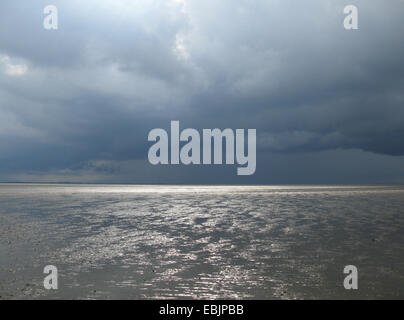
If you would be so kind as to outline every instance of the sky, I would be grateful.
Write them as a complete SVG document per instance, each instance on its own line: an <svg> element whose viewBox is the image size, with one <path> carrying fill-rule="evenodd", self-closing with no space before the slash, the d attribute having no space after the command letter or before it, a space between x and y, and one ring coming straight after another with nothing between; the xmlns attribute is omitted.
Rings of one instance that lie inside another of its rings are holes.
<svg viewBox="0 0 404 320"><path fill-rule="evenodd" d="M0 182L148 183L193 184L356 184L404 182L404 1L326 0L293 1L289 0L92 0L82 1L2 0L0 4ZM257 129L257 169L253 176L236 176L236 165L187 166L183 165L152 166L148 161L148 133L155 128L169 129L171 120L179 120L181 128ZM359 9L359 30L344 30L344 7L351 3ZM51 3L58 8L58 30L47 30L43 28L44 8Z"/></svg>

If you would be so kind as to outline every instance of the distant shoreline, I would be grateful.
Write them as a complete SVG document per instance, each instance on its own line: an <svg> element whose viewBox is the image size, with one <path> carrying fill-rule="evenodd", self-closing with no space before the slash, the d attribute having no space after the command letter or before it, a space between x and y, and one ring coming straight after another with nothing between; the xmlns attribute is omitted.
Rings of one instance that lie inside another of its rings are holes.
<svg viewBox="0 0 404 320"><path fill-rule="evenodd" d="M367 187L376 186L404 186L404 183L384 182L386 183L360 183L354 184L350 183L340 184L301 184L297 183L291 184L215 184L203 183L199 184L181 183L122 183L118 182L106 183L82 182L0 182L0 186L2 184L21 184L44 185L106 185L145 186L157 186L161 185L168 186L227 186L264 186L275 187L280 186L284 187L291 186L323 187L327 187L334 186L332 187L356 186L360 187L361 186Z"/></svg>

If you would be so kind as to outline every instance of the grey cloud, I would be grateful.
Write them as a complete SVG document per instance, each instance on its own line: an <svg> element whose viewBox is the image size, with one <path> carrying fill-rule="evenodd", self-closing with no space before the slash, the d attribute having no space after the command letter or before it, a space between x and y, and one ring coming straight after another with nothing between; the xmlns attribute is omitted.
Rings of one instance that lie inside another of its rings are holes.
<svg viewBox="0 0 404 320"><path fill-rule="evenodd" d="M23 74L7 75L7 65L0 60L0 154L1 172L4 177L11 172L63 172L66 176L75 170L93 180L99 172L113 180L128 161L144 161L147 154L147 132L153 128L168 127L170 120L180 120L183 127L208 128L257 128L258 135L259 158L274 153L297 159L299 154L335 150L363 150L369 152L395 156L404 155L404 113L403 109L404 63L404 44L402 40L404 2L395 0L389 2L356 0L351 2L359 7L361 29L347 32L343 28L343 4L336 0L320 1L215 1L211 0L159 1L54 1L59 10L60 30L49 32L42 28L43 8L49 3L42 1L7 1L0 4L0 57L6 57L10 63L28 67ZM205 171L186 169L200 179ZM153 174L155 167L144 180L158 180Z"/></svg>

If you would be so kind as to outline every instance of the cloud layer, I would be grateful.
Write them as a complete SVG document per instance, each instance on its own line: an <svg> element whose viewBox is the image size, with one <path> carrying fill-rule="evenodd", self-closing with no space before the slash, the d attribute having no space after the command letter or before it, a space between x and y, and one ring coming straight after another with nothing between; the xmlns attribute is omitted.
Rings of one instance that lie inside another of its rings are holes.
<svg viewBox="0 0 404 320"><path fill-rule="evenodd" d="M197 128L255 128L258 135L257 175L240 183L294 183L289 176L289 160L301 173L308 165L306 158L313 154L311 161L321 164L336 157L349 157L342 167L329 165L318 175L328 175L330 183L342 175L336 171L351 172L350 162L369 165L368 177L358 176L358 181L404 180L404 174L399 168L404 152L404 82L403 1L351 1L359 10L359 30L347 31L343 28L343 3L335 0L297 2L290 0L221 0L153 0L53 1L59 11L59 30L48 31L43 28L43 8L50 3L44 1L4 0L0 6L0 180L144 182L233 182L234 169L220 168L160 168L147 166L148 132L157 127L168 128L170 120L180 120L183 126ZM296 182L302 183L320 180L315 172L295 174ZM205 181L206 172L214 172L215 179Z"/></svg>

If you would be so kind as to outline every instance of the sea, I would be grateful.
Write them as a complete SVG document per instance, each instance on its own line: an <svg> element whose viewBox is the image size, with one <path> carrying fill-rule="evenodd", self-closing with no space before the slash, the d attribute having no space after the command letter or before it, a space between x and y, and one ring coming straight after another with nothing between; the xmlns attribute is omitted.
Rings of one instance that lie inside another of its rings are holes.
<svg viewBox="0 0 404 320"><path fill-rule="evenodd" d="M266 299L404 299L404 186L191 186L179 185L94 185L52 184L0 184L0 299ZM357 289L345 287L346 277L353 275L343 272L348 265L356 268ZM57 289L46 289L44 285L49 274L44 272L46 266L54 266Z"/></svg>

